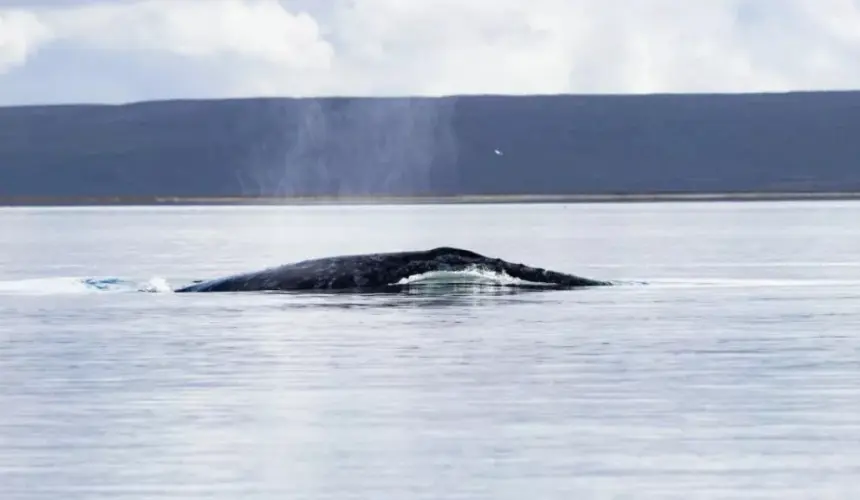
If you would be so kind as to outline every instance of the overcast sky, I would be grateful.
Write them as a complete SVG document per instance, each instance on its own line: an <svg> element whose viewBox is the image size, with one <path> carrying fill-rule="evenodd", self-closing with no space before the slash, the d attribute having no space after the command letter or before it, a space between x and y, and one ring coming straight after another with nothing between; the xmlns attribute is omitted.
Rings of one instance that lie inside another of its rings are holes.
<svg viewBox="0 0 860 500"><path fill-rule="evenodd" d="M0 104L63 102L119 102L178 97L202 98L262 95L436 95L466 93L612 93L769 91L860 88L860 0L0 0Z"/></svg>

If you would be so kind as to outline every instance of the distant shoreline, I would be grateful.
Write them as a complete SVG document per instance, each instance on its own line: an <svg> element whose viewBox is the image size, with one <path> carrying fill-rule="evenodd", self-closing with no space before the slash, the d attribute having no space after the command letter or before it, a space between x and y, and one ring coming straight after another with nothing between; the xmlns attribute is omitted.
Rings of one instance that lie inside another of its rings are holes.
<svg viewBox="0 0 860 500"><path fill-rule="evenodd" d="M164 196L142 197L0 197L0 207L53 207L76 206L295 206L362 205L495 204L600 203L696 202L757 201L815 201L860 200L860 192L824 192L820 193L764 192L749 193L702 193L610 194L534 195L474 195L452 196L355 196L335 197L320 196L254 197L182 197Z"/></svg>
<svg viewBox="0 0 860 500"><path fill-rule="evenodd" d="M767 93L665 94L460 95L440 97L320 97L165 100L113 105L67 105L0 108L0 205L280 205L664 202L678 201L823 200L860 198L860 171L856 168L860 152L860 90Z"/></svg>

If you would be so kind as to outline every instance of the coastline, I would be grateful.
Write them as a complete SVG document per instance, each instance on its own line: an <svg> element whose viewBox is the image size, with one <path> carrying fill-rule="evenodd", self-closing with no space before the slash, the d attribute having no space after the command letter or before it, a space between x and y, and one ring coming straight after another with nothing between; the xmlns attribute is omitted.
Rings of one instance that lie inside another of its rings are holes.
<svg viewBox="0 0 860 500"><path fill-rule="evenodd" d="M110 105L0 107L0 205L290 205L508 203L575 203L663 201L844 199L860 192L860 175L856 167L860 142L852 139L860 133L860 91L818 92L634 95L460 95L443 98L385 97L330 97L167 100Z"/></svg>
<svg viewBox="0 0 860 500"><path fill-rule="evenodd" d="M609 194L531 195L471 195L449 196L325 196L245 197L240 196L226 197L185 197L163 196L139 197L0 197L0 207L69 207L92 206L304 206L377 205L516 204L531 204L562 203L567 204L598 203L708 202L759 201L821 201L860 200L860 192L744 192L740 193L665 193Z"/></svg>

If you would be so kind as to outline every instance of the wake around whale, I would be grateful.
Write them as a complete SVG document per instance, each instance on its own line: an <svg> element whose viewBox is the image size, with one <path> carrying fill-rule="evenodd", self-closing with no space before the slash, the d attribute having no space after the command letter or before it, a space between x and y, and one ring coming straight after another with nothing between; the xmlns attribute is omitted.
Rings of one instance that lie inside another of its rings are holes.
<svg viewBox="0 0 860 500"><path fill-rule="evenodd" d="M176 290L177 293L198 292L287 291L324 291L328 290L375 291L397 290L404 287L403 282L411 277L434 272L457 272L474 270L490 272L520 280L527 283L564 289L610 285L611 283L505 261L458 248L441 247L422 251L408 251L339 256L306 260L277 267L205 281L196 282Z"/></svg>

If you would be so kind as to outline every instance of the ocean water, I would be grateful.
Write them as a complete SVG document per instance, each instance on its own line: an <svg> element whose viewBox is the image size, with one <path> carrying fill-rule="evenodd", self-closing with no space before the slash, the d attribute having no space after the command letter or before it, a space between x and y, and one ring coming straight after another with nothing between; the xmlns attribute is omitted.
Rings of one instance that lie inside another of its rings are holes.
<svg viewBox="0 0 860 500"><path fill-rule="evenodd" d="M326 499L855 498L860 485L860 202L715 203L298 207L14 208L0 210L0 493L2 500L109 499ZM310 294L173 294L169 290L191 281L308 258L349 253L429 248L446 244L516 261L620 283L612 288L567 291L523 291L509 286L437 287L396 295Z"/></svg>

